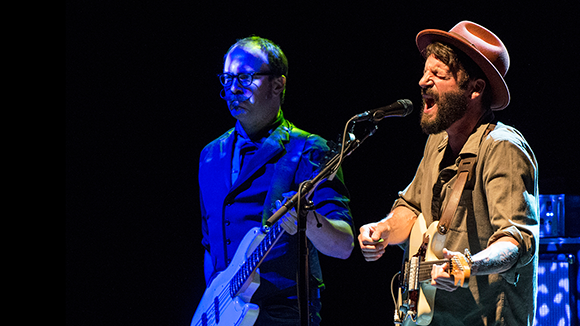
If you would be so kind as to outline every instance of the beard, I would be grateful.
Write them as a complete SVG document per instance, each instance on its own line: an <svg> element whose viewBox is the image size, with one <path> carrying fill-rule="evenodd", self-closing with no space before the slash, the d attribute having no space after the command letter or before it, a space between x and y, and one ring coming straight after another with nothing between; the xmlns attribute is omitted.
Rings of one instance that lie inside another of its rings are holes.
<svg viewBox="0 0 580 326"><path fill-rule="evenodd" d="M459 91L443 93L440 97L438 93L432 92L430 89L423 92L432 96L434 103L438 106L434 119L431 120L432 115L428 115L421 111L420 118L420 125L423 131L427 134L434 134L439 133L449 128L452 124L460 119L465 115L468 101L463 91ZM425 106L425 99L423 99L423 103Z"/></svg>

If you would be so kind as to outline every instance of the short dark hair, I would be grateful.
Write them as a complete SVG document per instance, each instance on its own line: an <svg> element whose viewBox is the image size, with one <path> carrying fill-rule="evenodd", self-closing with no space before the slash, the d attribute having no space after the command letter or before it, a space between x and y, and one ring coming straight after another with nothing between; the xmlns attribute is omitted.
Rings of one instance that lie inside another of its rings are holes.
<svg viewBox="0 0 580 326"><path fill-rule="evenodd" d="M284 53L278 45L268 39L253 35L239 40L234 44L230 48L226 53L224 60L228 53L236 46L245 47L248 45L257 45L268 57L268 65L272 74L273 74L270 79L282 76L288 76L288 60ZM281 97L281 105L284 101L285 95L285 87Z"/></svg>
<svg viewBox="0 0 580 326"><path fill-rule="evenodd" d="M492 93L488 79L479 66L468 56L461 51L454 47L440 42L435 42L428 45L425 49L423 54L426 59L431 55L433 55L449 67L452 73L457 80L460 88L465 89L470 79L472 80L481 79L485 81L487 86L483 93L482 101L482 105L487 108L491 107ZM461 70L464 73L462 77L457 78Z"/></svg>

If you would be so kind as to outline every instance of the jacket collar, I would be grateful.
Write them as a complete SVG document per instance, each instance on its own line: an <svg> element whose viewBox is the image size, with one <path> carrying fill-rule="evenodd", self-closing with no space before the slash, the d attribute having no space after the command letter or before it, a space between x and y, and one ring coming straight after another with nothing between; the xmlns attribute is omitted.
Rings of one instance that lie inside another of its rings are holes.
<svg viewBox="0 0 580 326"><path fill-rule="evenodd" d="M268 137L264 139L261 146L247 163L246 161L236 181L232 186L232 189L236 188L244 182L259 169L273 158L284 150L286 144L289 140L289 133L291 125L288 121L282 118L282 120L276 129L274 129Z"/></svg>

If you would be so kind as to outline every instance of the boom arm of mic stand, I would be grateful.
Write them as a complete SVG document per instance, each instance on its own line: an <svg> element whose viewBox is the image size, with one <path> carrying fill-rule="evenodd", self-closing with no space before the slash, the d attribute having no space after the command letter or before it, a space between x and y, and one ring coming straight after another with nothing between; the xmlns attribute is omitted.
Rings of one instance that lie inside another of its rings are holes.
<svg viewBox="0 0 580 326"><path fill-rule="evenodd" d="M297 205L299 199L304 199L307 195L319 182L333 174L339 168L338 164L343 161L340 159L341 153L337 153L332 159L328 161L323 169L311 180L307 180L300 184L300 190L288 200L266 221L266 226L270 227L276 223L280 218ZM350 155L363 141L356 139L347 143L343 155L346 156Z"/></svg>
<svg viewBox="0 0 580 326"><path fill-rule="evenodd" d="M352 153L362 142L356 139L352 133L348 135L353 137L347 143L343 138L343 143L341 147L341 151L329 160L324 167L313 179L302 182L299 186L299 191L282 205L266 222L266 226L270 227L274 224L284 215L290 210L297 205L298 219L297 223L298 229L299 257L299 270L297 282L297 293L299 308L300 326L308 326L310 317L309 308L309 276L308 249L306 233L306 219L307 213L304 203L307 202L306 196L324 179L329 177L333 177L338 170L344 158ZM374 131L366 135L363 139L364 140L374 133Z"/></svg>

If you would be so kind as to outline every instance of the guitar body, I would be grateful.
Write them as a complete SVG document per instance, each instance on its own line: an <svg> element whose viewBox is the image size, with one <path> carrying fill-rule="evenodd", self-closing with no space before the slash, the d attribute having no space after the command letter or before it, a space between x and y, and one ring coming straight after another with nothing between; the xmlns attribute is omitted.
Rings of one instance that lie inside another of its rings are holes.
<svg viewBox="0 0 580 326"><path fill-rule="evenodd" d="M260 285L260 277L257 271L253 272L238 292L237 294L231 295L230 285L232 280L265 236L259 227L250 230L245 236L241 242L229 266L223 271L216 276L207 288L198 306L191 322L191 326L209 326L222 325L249 326L253 325L259 314L259 307L249 302L252 296Z"/></svg>
<svg viewBox="0 0 580 326"><path fill-rule="evenodd" d="M396 303L395 320L396 324L407 326L412 325L428 325L431 321L433 314L433 310L436 288L430 285L430 277L425 280L418 280L416 290L411 286L407 285L399 287L398 298ZM405 259L408 262L415 256L425 261L435 261L442 258L442 251L444 244L445 237L440 235L437 231L438 221L434 222L427 228L425 219L421 213L415 223L411 231L408 248Z"/></svg>

